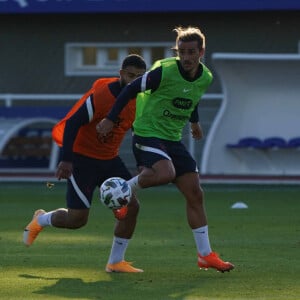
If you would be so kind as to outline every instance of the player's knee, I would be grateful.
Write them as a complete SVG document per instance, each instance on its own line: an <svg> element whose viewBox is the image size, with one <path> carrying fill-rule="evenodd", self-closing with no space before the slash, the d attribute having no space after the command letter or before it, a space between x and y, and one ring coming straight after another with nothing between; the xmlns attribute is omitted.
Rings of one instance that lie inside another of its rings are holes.
<svg viewBox="0 0 300 300"><path fill-rule="evenodd" d="M201 205L201 208L204 204L204 194L202 188L197 186L195 186L185 190L184 193L185 197L187 201L187 204L190 208L195 209L199 208Z"/></svg>
<svg viewBox="0 0 300 300"><path fill-rule="evenodd" d="M202 201L204 197L203 188L202 190L201 186L196 186L194 187L196 188L192 189L193 193L195 196L197 198Z"/></svg>

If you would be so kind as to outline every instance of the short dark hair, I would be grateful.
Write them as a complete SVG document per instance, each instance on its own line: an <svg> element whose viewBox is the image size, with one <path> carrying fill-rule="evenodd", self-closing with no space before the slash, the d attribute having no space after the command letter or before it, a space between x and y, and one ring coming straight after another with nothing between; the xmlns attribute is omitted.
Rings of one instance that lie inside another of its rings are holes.
<svg viewBox="0 0 300 300"><path fill-rule="evenodd" d="M146 69L146 64L144 60L140 55L136 54L130 54L124 59L122 65L122 69L124 69L128 66L133 66L139 69Z"/></svg>

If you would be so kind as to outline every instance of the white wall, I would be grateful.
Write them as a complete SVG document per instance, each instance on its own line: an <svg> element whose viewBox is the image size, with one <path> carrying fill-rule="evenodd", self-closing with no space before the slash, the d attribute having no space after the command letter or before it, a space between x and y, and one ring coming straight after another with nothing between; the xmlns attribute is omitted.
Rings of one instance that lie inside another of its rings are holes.
<svg viewBox="0 0 300 300"><path fill-rule="evenodd" d="M300 175L300 151L294 149L274 150L257 150L241 149L235 150L225 147L229 143L236 143L241 137L252 136L263 138L274 136L280 136L286 139L300 136L300 55L284 54L250 54L228 53L214 53L212 59L216 70L220 78L224 96L220 110L209 132L202 157L201 168L201 174L260 175Z"/></svg>

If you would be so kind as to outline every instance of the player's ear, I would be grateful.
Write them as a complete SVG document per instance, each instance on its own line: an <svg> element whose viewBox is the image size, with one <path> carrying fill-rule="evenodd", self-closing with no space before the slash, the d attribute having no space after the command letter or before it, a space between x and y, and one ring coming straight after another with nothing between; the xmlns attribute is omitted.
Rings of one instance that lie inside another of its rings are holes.
<svg viewBox="0 0 300 300"><path fill-rule="evenodd" d="M200 53L200 58L204 57L205 51L205 49L203 48L201 49L199 55Z"/></svg>

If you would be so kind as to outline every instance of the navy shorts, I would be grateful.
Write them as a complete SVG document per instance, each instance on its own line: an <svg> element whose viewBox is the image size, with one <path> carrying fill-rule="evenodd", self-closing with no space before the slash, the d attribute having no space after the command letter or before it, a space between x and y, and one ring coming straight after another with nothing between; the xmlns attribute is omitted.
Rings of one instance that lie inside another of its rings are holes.
<svg viewBox="0 0 300 300"><path fill-rule="evenodd" d="M133 137L133 152L138 166L144 166L150 168L158 161L164 159L171 160L174 166L176 173L176 177L180 176L186 173L194 172L198 172L196 161L192 158L191 154L187 151L184 145L181 141L170 141L162 139L150 137L143 137L135 135Z"/></svg>
<svg viewBox="0 0 300 300"><path fill-rule="evenodd" d="M67 202L67 208L78 209L90 208L93 196L94 190L98 187L107 179L111 177L119 177L123 178L127 180L132 177L130 173L123 162L119 156L115 158L110 160L99 160L90 158L76 154L73 154L73 169L72 176L68 179L67 184L67 194L66 198Z"/></svg>

